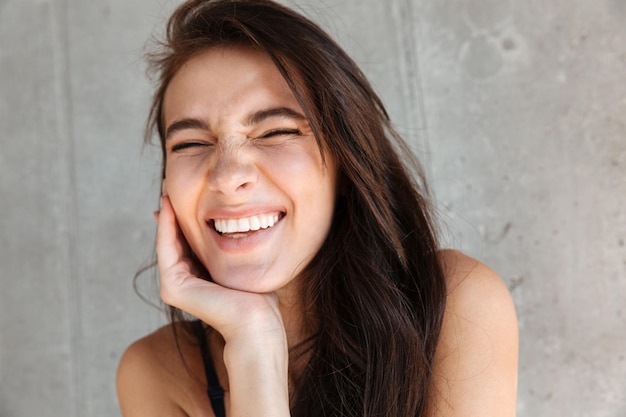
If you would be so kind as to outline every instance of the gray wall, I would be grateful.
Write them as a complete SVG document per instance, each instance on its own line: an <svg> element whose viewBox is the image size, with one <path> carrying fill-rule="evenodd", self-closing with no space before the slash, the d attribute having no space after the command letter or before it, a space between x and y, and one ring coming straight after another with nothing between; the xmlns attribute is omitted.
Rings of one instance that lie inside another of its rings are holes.
<svg viewBox="0 0 626 417"><path fill-rule="evenodd" d="M446 228L446 245L461 248L496 268L511 289L520 319L521 345L519 416L626 416L626 350L624 301L626 293L626 3L622 0L436 0L326 0L309 2L301 7L319 21L356 57L383 97L400 131L411 141L426 166ZM174 6L170 0L0 0L0 391L0 416L106 416L118 414L114 386L115 367L126 345L166 321L161 313L142 302L132 290L132 276L140 266L150 261L154 230L152 215L158 196L158 157L154 148L141 149L141 135L150 91L141 59L144 42ZM149 272L140 279L139 286L156 301L156 286Z"/></svg>

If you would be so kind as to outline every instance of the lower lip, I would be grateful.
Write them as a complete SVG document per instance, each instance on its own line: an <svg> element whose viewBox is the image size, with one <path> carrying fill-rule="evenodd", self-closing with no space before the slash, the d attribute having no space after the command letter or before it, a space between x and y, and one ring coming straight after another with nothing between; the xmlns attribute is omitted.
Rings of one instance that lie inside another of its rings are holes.
<svg viewBox="0 0 626 417"><path fill-rule="evenodd" d="M229 237L218 233L212 225L208 225L219 249L225 252L234 253L239 253L252 251L267 241L282 224L284 217L275 223L273 227L252 232L242 237Z"/></svg>

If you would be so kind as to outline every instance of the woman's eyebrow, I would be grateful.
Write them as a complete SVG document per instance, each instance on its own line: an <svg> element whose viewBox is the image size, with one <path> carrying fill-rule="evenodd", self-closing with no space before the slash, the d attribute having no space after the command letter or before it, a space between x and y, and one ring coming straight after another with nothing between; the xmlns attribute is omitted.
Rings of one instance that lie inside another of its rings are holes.
<svg viewBox="0 0 626 417"><path fill-rule="evenodd" d="M166 140L176 133L183 130L190 129L194 129L203 130L207 131L210 130L209 126L203 121L199 119L193 118L185 118L176 121L169 125L165 133L165 138Z"/></svg>
<svg viewBox="0 0 626 417"><path fill-rule="evenodd" d="M252 125L257 124L268 118L272 117L279 116L296 119L302 121L306 121L307 119L304 115L297 111L286 107L274 107L272 108L264 109L252 113L246 118L245 123L248 126Z"/></svg>

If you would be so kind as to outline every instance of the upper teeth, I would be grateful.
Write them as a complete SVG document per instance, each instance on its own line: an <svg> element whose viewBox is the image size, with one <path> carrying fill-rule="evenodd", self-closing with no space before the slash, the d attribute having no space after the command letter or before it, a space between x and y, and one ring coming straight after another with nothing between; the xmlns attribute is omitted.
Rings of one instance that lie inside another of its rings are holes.
<svg viewBox="0 0 626 417"><path fill-rule="evenodd" d="M251 231L255 231L272 227L279 221L279 214L261 214L249 217L236 219L215 219L214 221L215 229L220 233L242 233Z"/></svg>

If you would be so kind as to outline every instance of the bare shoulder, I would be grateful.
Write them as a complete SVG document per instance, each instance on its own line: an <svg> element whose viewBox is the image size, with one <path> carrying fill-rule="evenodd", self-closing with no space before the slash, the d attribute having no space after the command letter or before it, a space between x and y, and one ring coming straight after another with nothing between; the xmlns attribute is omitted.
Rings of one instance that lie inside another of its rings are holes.
<svg viewBox="0 0 626 417"><path fill-rule="evenodd" d="M211 415L206 403L204 391L205 383L202 372L197 371L202 369L201 359L197 347L180 327L177 331L178 341L172 325L166 325L130 345L123 354L118 367L117 376L117 389L119 402L122 413L125 417L146 416L181 416L194 415Z"/></svg>
<svg viewBox="0 0 626 417"><path fill-rule="evenodd" d="M448 307L446 312L455 315L468 315L482 317L479 313L484 312L494 313L493 309L503 309L514 315L509 318L515 318L513 302L507 287L501 278L491 268L477 260L455 250L445 250L440 253L448 291ZM493 318L489 314L487 318Z"/></svg>
<svg viewBox="0 0 626 417"><path fill-rule="evenodd" d="M485 416L509 417L515 415L516 401L518 349L518 334L517 319L513 302L506 285L494 271L480 262L457 251L449 251L440 253L448 288L447 302L440 340L435 357L433 382L430 394L431 415L446 416Z"/></svg>

